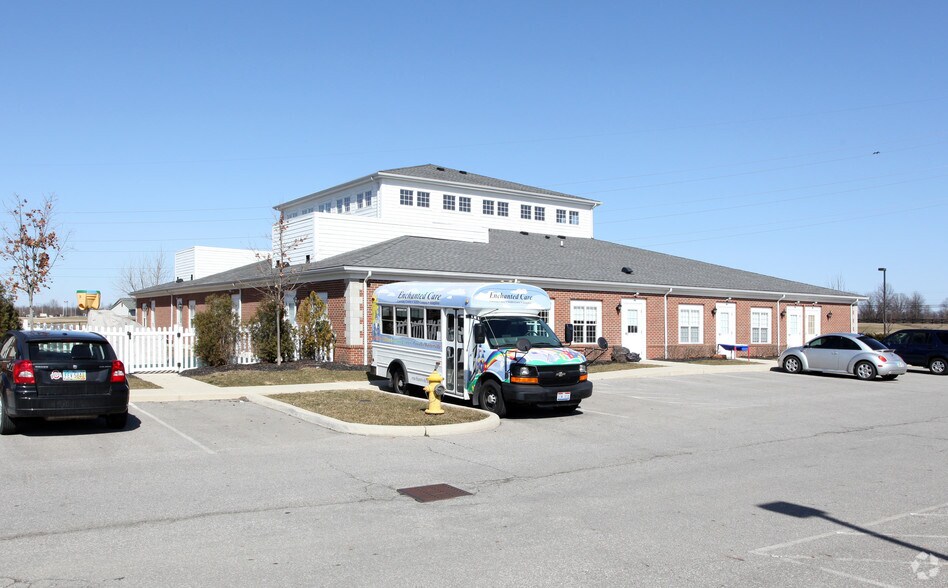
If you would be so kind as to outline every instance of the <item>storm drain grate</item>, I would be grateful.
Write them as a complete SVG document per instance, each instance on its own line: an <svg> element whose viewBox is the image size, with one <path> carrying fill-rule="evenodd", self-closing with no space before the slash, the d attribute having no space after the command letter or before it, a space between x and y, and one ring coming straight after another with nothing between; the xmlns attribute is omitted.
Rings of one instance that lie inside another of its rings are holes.
<svg viewBox="0 0 948 588"><path fill-rule="evenodd" d="M447 484L435 484L430 485L398 489L399 494L406 495L421 503L454 498L462 496L471 495L471 493L465 491Z"/></svg>

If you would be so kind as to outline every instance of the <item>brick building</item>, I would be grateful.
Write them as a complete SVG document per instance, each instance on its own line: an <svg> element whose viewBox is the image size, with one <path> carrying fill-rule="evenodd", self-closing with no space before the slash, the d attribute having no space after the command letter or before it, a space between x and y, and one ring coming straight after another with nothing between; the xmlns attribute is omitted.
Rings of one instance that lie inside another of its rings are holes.
<svg viewBox="0 0 948 588"><path fill-rule="evenodd" d="M599 336L651 358L707 357L719 351L719 344L749 344L751 356L766 357L824 332L857 330L859 295L593 239L593 214L597 201L437 166L429 165L383 171L275 206L287 221L274 229L274 259L281 260L294 286L284 301L292 318L298 301L315 291L325 300L336 337L336 359L358 364L371 362L368 314L374 289L384 283L413 280L482 281L521 281L546 289L554 303L546 321L561 335L566 322L585 325L573 347L594 347ZM147 326L188 326L210 293L230 294L236 314L247 321L263 297L261 287L275 270L271 261L260 261L208 275L199 275L135 292L140 321ZM297 244L289 250L279 242Z"/></svg>

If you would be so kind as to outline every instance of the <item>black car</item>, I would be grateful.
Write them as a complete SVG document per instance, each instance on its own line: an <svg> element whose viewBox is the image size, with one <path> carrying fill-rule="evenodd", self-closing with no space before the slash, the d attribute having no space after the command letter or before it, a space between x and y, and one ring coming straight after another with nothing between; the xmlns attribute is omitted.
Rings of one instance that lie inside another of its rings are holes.
<svg viewBox="0 0 948 588"><path fill-rule="evenodd" d="M891 334L883 339L883 343L889 348L894 350L910 365L926 367L935 375L945 375L948 364L948 330L920 329L904 329Z"/></svg>
<svg viewBox="0 0 948 588"><path fill-rule="evenodd" d="M17 420L25 418L103 416L111 429L122 429L127 425L129 388L123 363L117 359L113 349L105 338L95 333L70 332L28 331L6 331L0 344L0 435L16 433Z"/></svg>

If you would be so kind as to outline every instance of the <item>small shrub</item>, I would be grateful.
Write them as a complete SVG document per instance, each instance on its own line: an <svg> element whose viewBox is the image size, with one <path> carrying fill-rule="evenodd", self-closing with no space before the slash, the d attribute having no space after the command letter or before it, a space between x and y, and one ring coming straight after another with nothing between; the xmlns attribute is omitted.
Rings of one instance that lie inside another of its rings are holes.
<svg viewBox="0 0 948 588"><path fill-rule="evenodd" d="M282 361L292 360L294 355L293 328L286 318L283 305L278 303L274 297L267 297L261 302L250 322L249 326L254 353L262 361L269 363L277 362L278 358ZM277 332L278 319L280 323L279 338Z"/></svg>
<svg viewBox="0 0 948 588"><path fill-rule="evenodd" d="M239 329L238 319L232 310L231 298L225 294L215 294L208 297L205 302L205 310L196 314L194 318L194 324L196 336L195 353L205 364L212 366L220 366L228 364L234 355Z"/></svg>

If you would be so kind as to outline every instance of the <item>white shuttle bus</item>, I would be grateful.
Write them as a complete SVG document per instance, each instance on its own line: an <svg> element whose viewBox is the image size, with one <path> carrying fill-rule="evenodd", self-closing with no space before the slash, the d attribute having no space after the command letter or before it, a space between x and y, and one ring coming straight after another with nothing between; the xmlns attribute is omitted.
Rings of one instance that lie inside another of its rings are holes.
<svg viewBox="0 0 948 588"><path fill-rule="evenodd" d="M587 359L581 352L567 348L540 317L540 311L549 311L552 303L546 292L537 287L519 283L479 283L403 282L380 286L374 293L372 303L373 373L388 378L395 392L407 393L409 385L425 386L428 377L436 368L442 376L445 395L472 401L474 405L504 416L509 406L521 405L575 407L592 393L592 383L587 380ZM566 345L572 343L572 327L571 323L565 327Z"/></svg>

